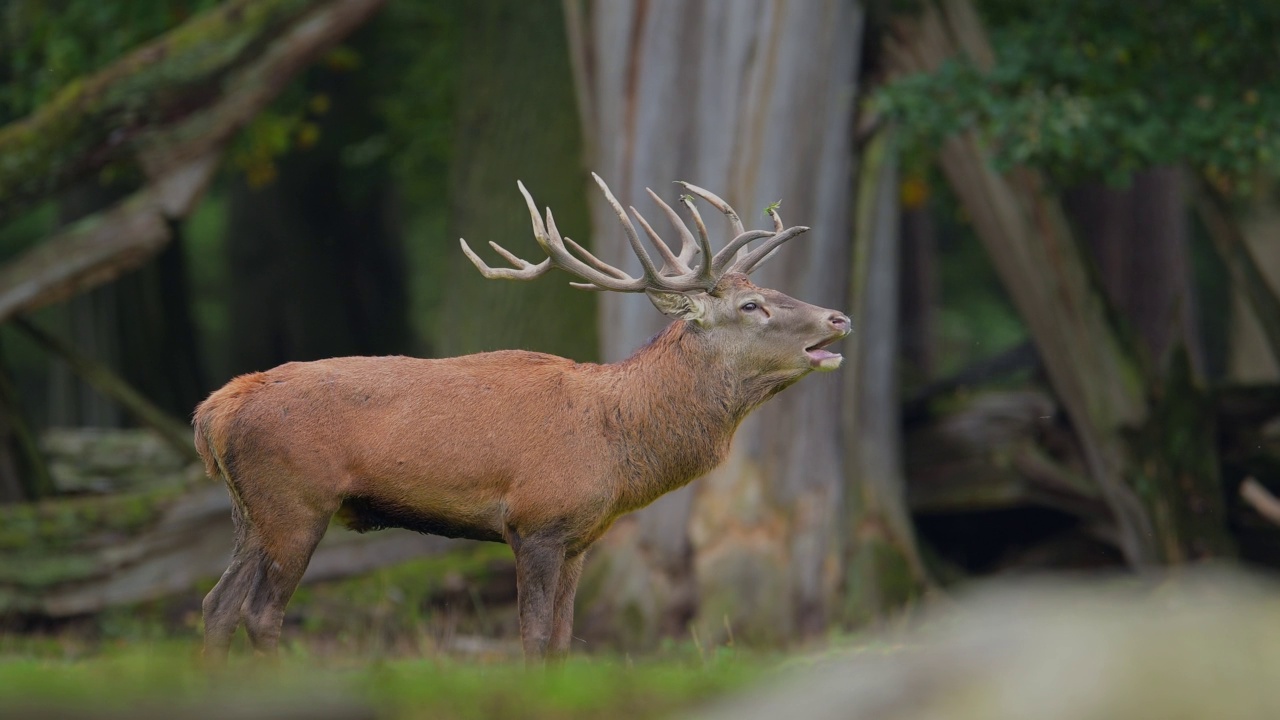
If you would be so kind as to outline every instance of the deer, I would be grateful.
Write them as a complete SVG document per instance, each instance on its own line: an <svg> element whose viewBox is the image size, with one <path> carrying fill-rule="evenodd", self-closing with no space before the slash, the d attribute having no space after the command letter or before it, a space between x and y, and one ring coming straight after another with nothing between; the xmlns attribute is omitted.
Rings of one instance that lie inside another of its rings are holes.
<svg viewBox="0 0 1280 720"><path fill-rule="evenodd" d="M619 518L708 473L726 457L735 431L749 412L811 372L836 370L843 358L826 348L852 331L849 317L753 284L747 276L808 227L784 227L775 205L767 210L773 230L745 230L739 214L719 196L686 182L681 202L696 229L696 238L674 208L647 190L682 240L677 254L632 206L631 211L663 262L656 266L629 217L602 179L593 174L642 267L639 278L607 263L559 232L549 207L544 219L522 182L516 182L531 214L534 238L547 257L535 265L489 242L512 267L490 267L461 239L461 250L485 278L529 281L556 267L576 277L578 289L644 294L672 322L625 360L610 364L579 363L559 356L520 350L502 350L449 358L347 357L292 363L235 377L194 410L194 441L210 478L224 482L232 499L233 549L228 568L203 601L204 657L222 661L242 619L255 654L276 655L286 607L332 519L357 532L396 527L441 536L508 543L514 553L521 647L527 662L560 661L570 649L576 591L587 550ZM734 236L714 254L695 196L726 216Z"/></svg>

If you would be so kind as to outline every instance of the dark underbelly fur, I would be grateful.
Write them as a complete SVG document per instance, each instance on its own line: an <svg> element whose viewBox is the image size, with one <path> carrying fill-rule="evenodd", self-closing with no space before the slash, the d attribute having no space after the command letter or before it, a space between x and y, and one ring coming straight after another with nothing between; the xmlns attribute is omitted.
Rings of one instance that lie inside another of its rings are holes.
<svg viewBox="0 0 1280 720"><path fill-rule="evenodd" d="M425 513L400 507L377 503L366 498L352 497L345 500L336 515L337 519L350 529L361 533L389 528L402 528L426 534L448 537L499 542L504 542L504 538L498 533L486 528L464 525L442 520Z"/></svg>

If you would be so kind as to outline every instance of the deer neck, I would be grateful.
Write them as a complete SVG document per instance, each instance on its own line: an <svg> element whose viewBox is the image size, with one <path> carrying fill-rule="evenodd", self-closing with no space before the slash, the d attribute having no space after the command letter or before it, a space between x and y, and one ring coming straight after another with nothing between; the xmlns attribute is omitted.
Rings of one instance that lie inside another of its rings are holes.
<svg viewBox="0 0 1280 720"><path fill-rule="evenodd" d="M759 378L743 377L726 358L721 356L703 334L683 321L675 321L625 361L607 367L613 377L610 406L605 408L606 432L613 441L620 479L619 506L623 512L647 505L663 494L682 486L719 465L728 452L734 432L748 412L775 392L763 387Z"/></svg>

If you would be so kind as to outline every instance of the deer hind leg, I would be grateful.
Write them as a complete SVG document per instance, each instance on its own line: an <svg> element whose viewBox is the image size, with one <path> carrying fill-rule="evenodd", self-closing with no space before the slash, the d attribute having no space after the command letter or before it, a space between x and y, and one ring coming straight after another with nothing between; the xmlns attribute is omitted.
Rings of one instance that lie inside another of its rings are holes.
<svg viewBox="0 0 1280 720"><path fill-rule="evenodd" d="M526 662L536 662L545 658L551 641L557 593L562 567L565 561L565 544L562 539L535 535L523 538L513 531L508 538L516 558L518 607L521 638Z"/></svg>
<svg viewBox="0 0 1280 720"><path fill-rule="evenodd" d="M286 608L308 565L312 554L327 528L331 513L313 513L310 517L273 517L277 532L272 538L263 538L262 551L257 555L254 570L252 588L244 602L244 611L247 633L255 651L264 655L274 655L277 650Z"/></svg>
<svg viewBox="0 0 1280 720"><path fill-rule="evenodd" d="M569 652L572 636L575 597L585 558L585 552L580 552L575 555L566 558L561 568L558 585L555 597L549 655L552 660L563 661Z"/></svg>
<svg viewBox="0 0 1280 720"><path fill-rule="evenodd" d="M219 581L203 600L202 606L205 631L203 655L214 662L225 661L233 634L241 619L241 607L252 586L256 565L254 542L238 508L233 505L232 516L235 527L235 539L231 562Z"/></svg>

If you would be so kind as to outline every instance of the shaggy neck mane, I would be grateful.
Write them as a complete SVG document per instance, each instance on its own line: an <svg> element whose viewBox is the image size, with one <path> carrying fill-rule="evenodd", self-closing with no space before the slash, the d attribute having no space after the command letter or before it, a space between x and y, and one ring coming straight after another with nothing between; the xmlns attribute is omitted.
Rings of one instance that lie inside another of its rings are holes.
<svg viewBox="0 0 1280 720"><path fill-rule="evenodd" d="M675 321L623 362L605 366L613 391L604 410L606 432L614 440L620 475L626 479L619 502L623 512L646 505L661 495L686 484L718 465L727 454L734 431L748 412L786 385L763 377L753 377L730 363L698 328L684 321Z"/></svg>

